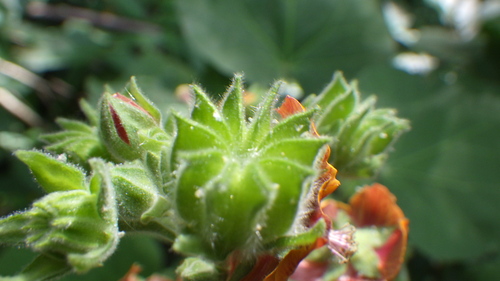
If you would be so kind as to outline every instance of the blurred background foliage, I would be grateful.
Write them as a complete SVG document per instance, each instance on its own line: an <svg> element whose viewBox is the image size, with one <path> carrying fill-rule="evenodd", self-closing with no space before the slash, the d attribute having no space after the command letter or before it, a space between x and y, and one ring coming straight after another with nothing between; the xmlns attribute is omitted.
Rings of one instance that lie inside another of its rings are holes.
<svg viewBox="0 0 500 281"><path fill-rule="evenodd" d="M411 120L412 130L401 138L382 172L374 179L388 186L398 196L398 201L411 223L407 269L412 280L500 280L500 187L498 183L500 160L500 0L400 0L396 1L336 0L141 0L78 0L56 1L0 0L0 216L27 206L41 194L25 166L12 156L13 150L44 146L35 139L41 133L57 130L54 120L57 116L84 119L78 108L78 100L83 97L96 103L105 83L119 90L132 75L136 75L142 88L163 110L180 102L174 93L178 84L200 82L213 94L223 92L233 72L244 71L249 85L267 85L277 78L300 84L305 94L318 92L329 82L334 71L342 70L348 79L358 79L362 95L377 94L379 107L396 107L400 116ZM144 237L129 237L103 269L95 270L80 280L115 280L124 274L133 261L143 264L145 274L161 271L177 261L166 246ZM21 250L0 248L0 273L12 273L32 255ZM338 176L343 183L337 196L346 198L362 181Z"/></svg>

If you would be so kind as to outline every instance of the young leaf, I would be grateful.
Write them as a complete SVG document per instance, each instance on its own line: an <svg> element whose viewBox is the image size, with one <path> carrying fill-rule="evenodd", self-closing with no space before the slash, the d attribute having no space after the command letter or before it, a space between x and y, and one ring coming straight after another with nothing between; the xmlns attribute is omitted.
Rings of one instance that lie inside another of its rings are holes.
<svg viewBox="0 0 500 281"><path fill-rule="evenodd" d="M225 121L228 125L233 136L241 138L243 136L245 127L245 118L244 114L245 110L243 103L243 96L244 92L243 85L243 76L240 74L236 74L231 85L225 94L222 102L220 106L223 117ZM241 139L236 139L236 141L241 141Z"/></svg>
<svg viewBox="0 0 500 281"><path fill-rule="evenodd" d="M57 191L78 190L87 190L84 173L78 168L70 164L55 158L45 153L34 151L26 151L20 150L14 154L29 167L38 182L45 191L49 193Z"/></svg>

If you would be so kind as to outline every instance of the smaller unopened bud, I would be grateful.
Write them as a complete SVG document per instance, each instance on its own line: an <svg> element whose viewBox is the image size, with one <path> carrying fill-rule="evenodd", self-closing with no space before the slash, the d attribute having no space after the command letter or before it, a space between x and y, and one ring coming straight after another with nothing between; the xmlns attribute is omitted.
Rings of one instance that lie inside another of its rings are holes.
<svg viewBox="0 0 500 281"><path fill-rule="evenodd" d="M112 104L110 104L109 107L110 113L117 133L120 138L126 143L130 145L130 140L127 131L126 131L124 126L120 117L114 108ZM132 100L118 93L116 93L111 96L114 98L116 98L138 109L153 118L150 113L145 110Z"/></svg>
<svg viewBox="0 0 500 281"><path fill-rule="evenodd" d="M354 238L355 227L349 224L337 230L333 229L328 232L328 247L331 251L337 258L340 263L344 263L348 262L350 257L355 253L357 249L357 245Z"/></svg>
<svg viewBox="0 0 500 281"><path fill-rule="evenodd" d="M86 191L80 190L73 190L69 191L59 191L53 192L36 201L31 209L0 220L0 239L5 240L7 238L12 241L17 238L16 242L25 244L38 252L47 253L64 256L71 267L78 272L84 272L99 265L112 253L119 238L115 228L116 221L103 218L98 208L98 200L97 196Z"/></svg>
<svg viewBox="0 0 500 281"><path fill-rule="evenodd" d="M319 134L334 137L334 141L331 145L332 149L330 160L343 176L362 177L372 177L378 173L386 159L391 148L399 137L410 128L409 122L396 116L396 111L389 108L375 109L376 100L374 95L363 100L357 86L356 82L347 83L342 74L337 72L332 81L318 96L311 95L304 102L306 108L320 107L320 113L314 119Z"/></svg>
<svg viewBox="0 0 500 281"><path fill-rule="evenodd" d="M144 230L150 227L156 227L155 231L160 231L160 226L163 233L173 233L174 224L169 219L167 214L171 206L171 202L161 193L161 188L157 186L149 174L144 172L147 168L137 161L136 162L115 166L110 170L111 180L116 193L117 200L123 203L118 206L120 215L120 219L125 222L124 228L129 227L134 230Z"/></svg>
<svg viewBox="0 0 500 281"><path fill-rule="evenodd" d="M102 139L108 150L114 157L120 161L127 160L133 160L139 158L143 154L144 150L141 146L143 142L137 134L141 131L150 130L158 128L158 122L149 112L134 101L118 93L113 94L105 93L102 98L100 108L101 119L100 122L100 134Z"/></svg>

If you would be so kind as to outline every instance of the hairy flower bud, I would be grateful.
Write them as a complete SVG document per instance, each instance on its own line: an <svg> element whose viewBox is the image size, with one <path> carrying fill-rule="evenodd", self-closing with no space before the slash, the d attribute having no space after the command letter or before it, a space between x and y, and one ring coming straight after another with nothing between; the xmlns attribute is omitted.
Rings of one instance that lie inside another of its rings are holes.
<svg viewBox="0 0 500 281"><path fill-rule="evenodd" d="M232 85L219 105L215 105L199 87L193 87L195 99L190 119L175 114L177 134L173 147L174 166L178 166L174 191L176 210L184 222L182 232L173 247L181 252L194 253L217 260L222 260L235 250L254 252L263 244L293 231L304 231L304 229L292 229L307 206L313 181L323 169L317 159L329 139L311 133L311 111L301 112L278 122L274 107L278 94L279 83L273 86L250 120L245 117L243 99L242 76L236 76Z"/></svg>
<svg viewBox="0 0 500 281"><path fill-rule="evenodd" d="M343 175L362 177L370 177L376 174L387 158L391 147L400 135L409 130L409 121L396 117L396 111L392 109L375 109L375 98L371 97L361 102L356 83L348 84L340 72L336 72L332 81L318 96L312 95L303 103L308 108L320 107L321 111L314 119L319 134L335 137L331 144L332 152L330 159Z"/></svg>
<svg viewBox="0 0 500 281"><path fill-rule="evenodd" d="M105 93L100 102L100 133L102 140L113 157L119 161L132 160L144 157L146 151L158 154L161 149L161 145L154 149L142 147L152 142L161 142L167 144L169 143L170 136L160 128L160 116L156 109L150 104L145 102L145 98L139 99L143 104L147 105L147 110L130 98L118 93L113 94ZM138 98L143 96L136 93L133 97Z"/></svg>
<svg viewBox="0 0 500 281"><path fill-rule="evenodd" d="M41 251L47 250L66 252L83 252L90 248L94 248L106 242L110 237L105 232L106 225L98 222L103 222L98 216L96 205L96 196L83 191L69 191L65 192L55 192L48 195L33 204L33 208L24 215L29 218L29 222L23 228L31 229L25 242L36 250Z"/></svg>
<svg viewBox="0 0 500 281"><path fill-rule="evenodd" d="M51 255L60 260L57 264L63 271L67 267L71 270L83 272L100 265L108 256L112 254L118 242L120 235L118 231L114 195L106 170L105 164L100 161L95 161L91 164L95 170L94 175L90 181L85 183L85 188L73 190L51 192L34 203L31 209L0 219L0 240L18 244L23 244L44 255ZM41 264L52 264L52 259L40 259ZM34 274L42 274L44 270L43 266L36 269L42 271Z"/></svg>
<svg viewBox="0 0 500 281"><path fill-rule="evenodd" d="M116 197L119 202L118 211L120 215L120 223L121 229L128 231L148 231L155 230L165 238L169 240L173 240L176 227L169 211L172 207L172 203L163 192L161 187L157 185L149 173L145 172L147 169L141 162L137 161L130 163L111 167L110 172L111 180L116 193Z"/></svg>

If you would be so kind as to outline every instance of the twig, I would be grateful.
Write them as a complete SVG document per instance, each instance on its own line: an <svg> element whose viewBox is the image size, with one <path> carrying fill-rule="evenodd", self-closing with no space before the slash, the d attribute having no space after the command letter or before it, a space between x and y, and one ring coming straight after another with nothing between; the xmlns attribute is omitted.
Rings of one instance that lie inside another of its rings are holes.
<svg viewBox="0 0 500 281"><path fill-rule="evenodd" d="M0 73L18 81L23 84L33 89L41 94L46 98L51 97L53 94L49 85L47 81L34 73L16 64L6 60L0 58Z"/></svg>
<svg viewBox="0 0 500 281"><path fill-rule="evenodd" d="M61 4L57 5L52 5L39 2L31 2L27 7L27 14L34 18L44 19L56 21L63 21L72 18L76 18L86 20L96 26L113 30L140 33L157 33L161 30L159 26L145 22L126 18L115 15L108 12L98 12L88 9Z"/></svg>
<svg viewBox="0 0 500 281"><path fill-rule="evenodd" d="M44 125L43 119L33 110L21 101L13 94L4 88L0 87L0 105L4 107L8 111L15 116L25 123L32 127L40 127Z"/></svg>
<svg viewBox="0 0 500 281"><path fill-rule="evenodd" d="M51 99L54 98L54 94L57 94L61 96L66 98L71 96L72 88L69 84L60 79L54 78L49 81L45 79L25 68L19 65L9 61L0 58L0 73L13 79L31 88L38 93L41 101L45 104L49 104Z"/></svg>

